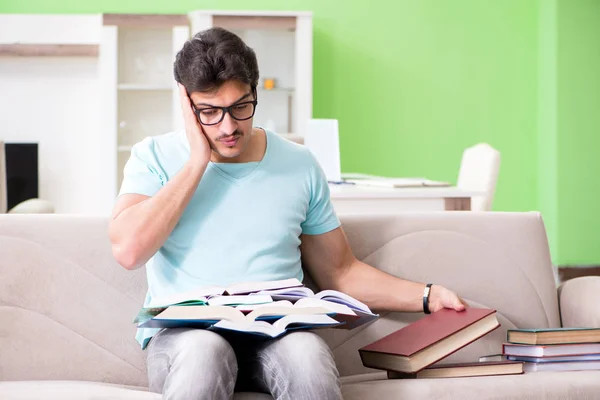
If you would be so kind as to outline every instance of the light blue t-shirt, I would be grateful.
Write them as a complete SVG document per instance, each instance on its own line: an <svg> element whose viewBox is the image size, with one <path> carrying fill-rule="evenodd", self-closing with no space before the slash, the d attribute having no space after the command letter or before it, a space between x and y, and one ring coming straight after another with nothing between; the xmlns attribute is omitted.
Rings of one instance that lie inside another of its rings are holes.
<svg viewBox="0 0 600 400"><path fill-rule="evenodd" d="M266 153L260 162L238 163L209 163L197 189L180 220L163 246L146 264L148 288L145 304L149 303L152 299L211 285L225 286L237 282L275 280L292 278L303 279L299 246L301 234L318 235L335 229L341 225L332 205L327 181L319 164L308 149L266 130ZM152 196L177 174L189 158L189 146L184 130L145 139L134 146L124 169L124 178L119 194L134 193ZM136 338L143 349L158 330L138 328Z"/></svg>

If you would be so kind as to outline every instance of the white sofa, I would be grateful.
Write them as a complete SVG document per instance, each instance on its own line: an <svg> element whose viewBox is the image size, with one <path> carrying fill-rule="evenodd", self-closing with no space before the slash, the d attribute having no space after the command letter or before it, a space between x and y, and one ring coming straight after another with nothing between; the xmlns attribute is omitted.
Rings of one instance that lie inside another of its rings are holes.
<svg viewBox="0 0 600 400"><path fill-rule="evenodd" d="M146 287L144 269L130 272L119 267L112 257L108 240L106 219L57 215L18 215L0 214L0 399L160 399L159 395L146 392L145 356L134 339L135 325L131 322L142 302ZM569 281L557 290L552 271L544 225L537 213L442 212L393 216L359 217L341 216L352 247L358 257L387 272L413 280L442 284L456 291L473 305L497 309L502 327L449 357L446 361L476 361L480 355L499 353L508 327L556 327L561 325L600 327L600 278L581 278ZM421 313L383 313L381 318L372 324L352 331L330 330L320 332L332 348L343 379L343 394L346 399L600 399L600 371L528 374L519 376L409 380L387 380L384 373L362 367L357 349L421 317ZM245 393L235 398L267 399L271 396Z"/></svg>

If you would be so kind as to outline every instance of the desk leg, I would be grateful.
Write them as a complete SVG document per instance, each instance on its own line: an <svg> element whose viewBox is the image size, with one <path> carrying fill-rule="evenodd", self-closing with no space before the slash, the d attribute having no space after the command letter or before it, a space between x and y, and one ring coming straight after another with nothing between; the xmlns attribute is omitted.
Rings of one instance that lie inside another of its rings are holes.
<svg viewBox="0 0 600 400"><path fill-rule="evenodd" d="M445 204L445 211L471 211L471 199L467 197L467 198L444 198Z"/></svg>

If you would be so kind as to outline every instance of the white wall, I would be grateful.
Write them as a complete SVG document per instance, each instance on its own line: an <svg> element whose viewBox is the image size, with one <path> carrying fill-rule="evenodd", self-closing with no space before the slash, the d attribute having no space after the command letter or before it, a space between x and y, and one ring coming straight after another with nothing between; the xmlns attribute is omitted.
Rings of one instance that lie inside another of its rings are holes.
<svg viewBox="0 0 600 400"><path fill-rule="evenodd" d="M9 57L0 57L0 138L7 142L39 142L39 183L40 197L52 201L58 213L75 213L98 214L107 213L106 189L113 180L108 178L104 172L102 154L98 150L102 144L102 133L100 129L98 66L97 58Z"/></svg>
<svg viewBox="0 0 600 400"><path fill-rule="evenodd" d="M101 127L99 69L97 57L0 57L0 139L9 142L34 142L39 144L39 196L53 203L57 213L108 214L114 201L114 168L107 167L107 143L111 144ZM0 18L0 43L67 44L97 44L101 42L102 14L78 15L49 15L3 14Z"/></svg>

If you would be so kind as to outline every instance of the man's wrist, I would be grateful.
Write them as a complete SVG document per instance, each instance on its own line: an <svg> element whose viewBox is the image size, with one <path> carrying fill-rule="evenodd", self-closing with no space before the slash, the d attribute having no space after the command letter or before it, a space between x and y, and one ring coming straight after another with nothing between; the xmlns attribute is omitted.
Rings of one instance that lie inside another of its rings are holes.
<svg viewBox="0 0 600 400"><path fill-rule="evenodd" d="M423 299L422 297L423 305L423 311L426 315L431 313L430 308L430 301L432 284L428 283L427 285L426 283L423 293Z"/></svg>
<svg viewBox="0 0 600 400"><path fill-rule="evenodd" d="M205 160L193 158L190 158L187 163L187 166L189 170L192 174L203 174L210 160Z"/></svg>

